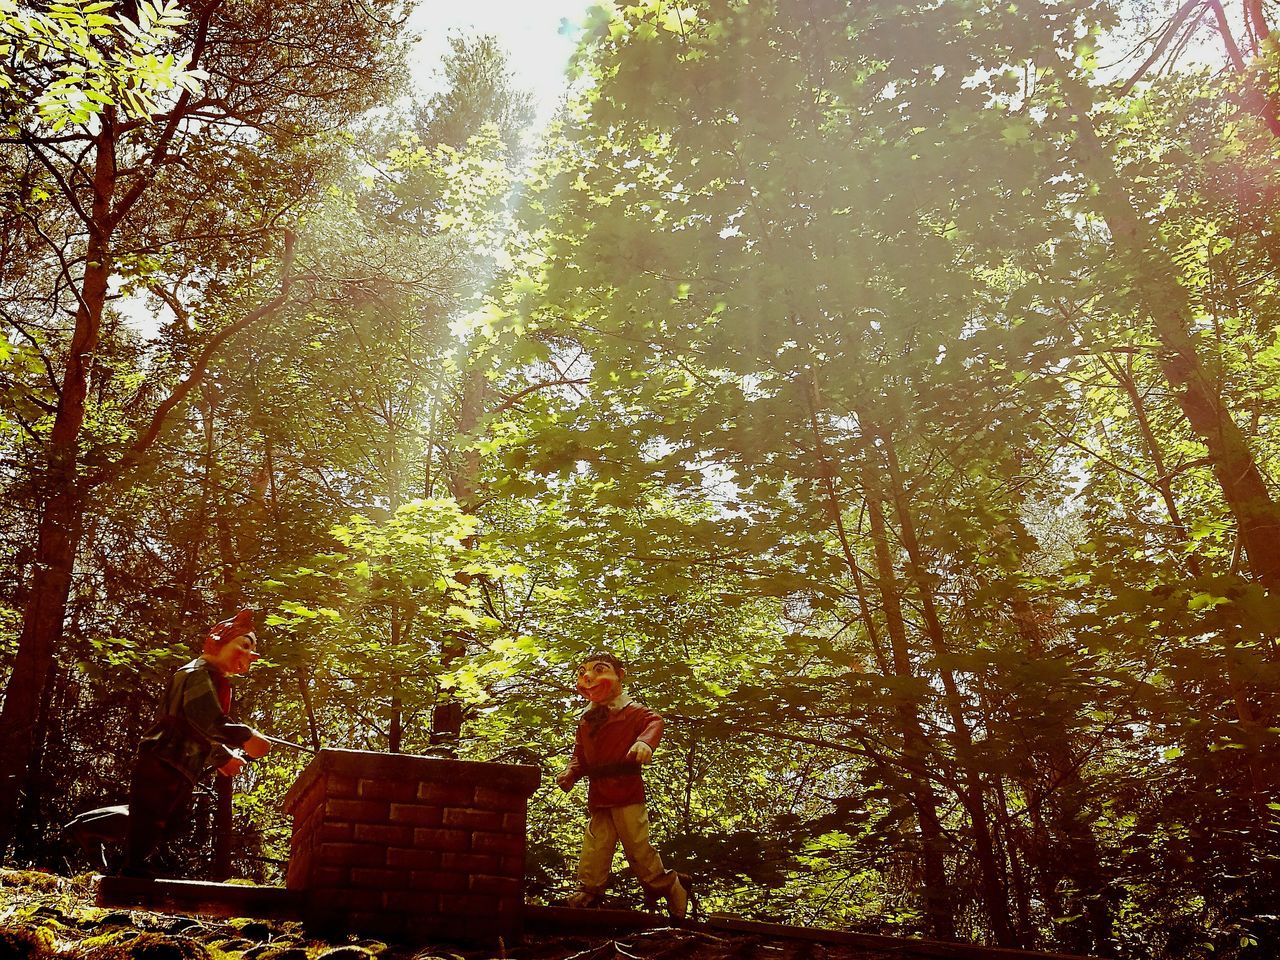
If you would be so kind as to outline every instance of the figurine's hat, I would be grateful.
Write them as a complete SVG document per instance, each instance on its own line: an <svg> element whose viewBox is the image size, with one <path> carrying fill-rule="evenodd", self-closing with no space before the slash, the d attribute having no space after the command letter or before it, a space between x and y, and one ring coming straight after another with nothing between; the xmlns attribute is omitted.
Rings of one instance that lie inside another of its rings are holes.
<svg viewBox="0 0 1280 960"><path fill-rule="evenodd" d="M255 627L254 623L255 611L246 608L241 610L232 617L213 626L209 631L208 640L219 644L224 643L243 635L247 635L256 641Z"/></svg>

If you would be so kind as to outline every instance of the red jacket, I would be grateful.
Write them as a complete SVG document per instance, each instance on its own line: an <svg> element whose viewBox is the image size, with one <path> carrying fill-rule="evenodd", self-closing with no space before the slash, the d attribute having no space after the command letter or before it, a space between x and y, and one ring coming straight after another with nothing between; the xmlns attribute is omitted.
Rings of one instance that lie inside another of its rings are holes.
<svg viewBox="0 0 1280 960"><path fill-rule="evenodd" d="M573 783L585 776L589 779L588 808L592 810L646 802L640 763L627 760L627 753L635 742L641 740L655 750L661 738L664 723L661 716L638 703L632 702L616 711L610 711L608 718L597 726L589 723L585 712L576 730L574 752L568 767L569 777Z"/></svg>

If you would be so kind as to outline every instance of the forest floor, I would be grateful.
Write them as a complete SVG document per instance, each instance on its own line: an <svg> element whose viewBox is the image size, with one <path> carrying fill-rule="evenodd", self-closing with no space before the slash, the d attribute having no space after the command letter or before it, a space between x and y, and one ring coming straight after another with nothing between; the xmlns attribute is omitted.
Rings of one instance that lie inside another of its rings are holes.
<svg viewBox="0 0 1280 960"><path fill-rule="evenodd" d="M527 936L522 944L509 948L468 949L450 945L402 946L354 937L340 943L307 937L298 922L207 918L96 907L94 874L66 878L48 873L0 868L0 960L291 960L660 960L883 960L891 954L846 946L771 940L729 933L714 936L700 931L660 928L611 937L604 935Z"/></svg>

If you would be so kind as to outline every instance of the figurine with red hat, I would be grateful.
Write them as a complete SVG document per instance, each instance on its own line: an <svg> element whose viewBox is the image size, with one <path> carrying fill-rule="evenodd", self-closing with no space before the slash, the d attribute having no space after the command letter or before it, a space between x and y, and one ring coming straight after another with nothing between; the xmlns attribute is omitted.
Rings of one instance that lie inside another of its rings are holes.
<svg viewBox="0 0 1280 960"><path fill-rule="evenodd" d="M160 842L185 820L194 787L210 766L230 777L242 770L246 757L257 760L270 750L270 742L253 728L231 722L229 715L231 700L230 677L246 673L258 656L253 611L246 609L212 627L205 639L201 656L179 669L172 678L155 723L146 731L140 741L129 799L129 831L122 873L127 876L152 877L147 860Z"/></svg>

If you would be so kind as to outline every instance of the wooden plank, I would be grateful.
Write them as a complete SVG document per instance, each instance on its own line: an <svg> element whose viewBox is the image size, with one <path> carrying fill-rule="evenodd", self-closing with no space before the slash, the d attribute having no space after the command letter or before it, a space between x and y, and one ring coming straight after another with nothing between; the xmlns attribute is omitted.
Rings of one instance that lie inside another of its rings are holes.
<svg viewBox="0 0 1280 960"><path fill-rule="evenodd" d="M304 894L281 887L174 880L155 880L104 875L98 879L96 902L100 906L225 917L249 917L269 919L301 919L303 915Z"/></svg>
<svg viewBox="0 0 1280 960"><path fill-rule="evenodd" d="M902 955L953 960L1099 960L1099 958L1070 954L983 946L979 945L867 934L821 928L798 927L744 920L724 915L712 914L703 924L706 928L748 933L764 937L773 937L849 945L898 953Z"/></svg>
<svg viewBox="0 0 1280 960"><path fill-rule="evenodd" d="M592 933L614 931L633 931L675 926L688 927L697 925L687 922L677 923L664 915L646 913L630 910L594 908L575 908L526 904L524 908L524 926L526 931L556 933L576 932Z"/></svg>

